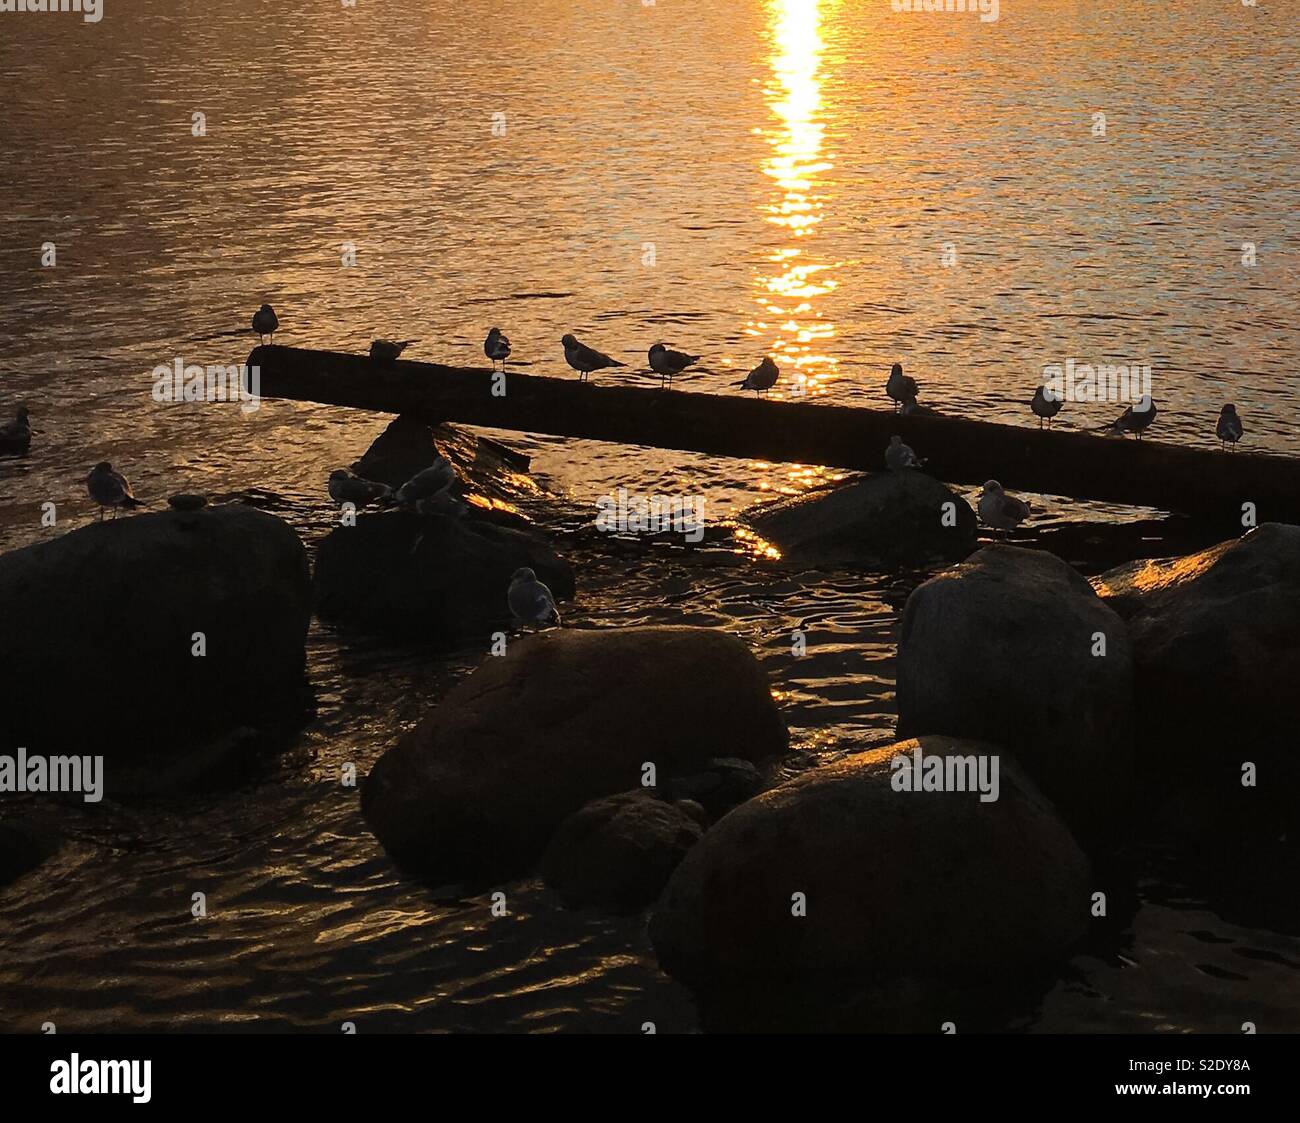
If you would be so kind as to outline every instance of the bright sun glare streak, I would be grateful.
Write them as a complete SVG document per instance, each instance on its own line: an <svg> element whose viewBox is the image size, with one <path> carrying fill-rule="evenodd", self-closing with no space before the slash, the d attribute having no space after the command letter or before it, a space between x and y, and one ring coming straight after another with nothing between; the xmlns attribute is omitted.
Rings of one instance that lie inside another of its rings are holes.
<svg viewBox="0 0 1300 1123"><path fill-rule="evenodd" d="M834 167L823 155L822 90L819 70L823 45L821 37L821 0L771 0L772 48L770 63L774 79L766 89L769 106L780 124L766 135L773 151L762 170L781 189L778 199L766 208L767 220L782 230L782 244L769 259L773 268L759 276L757 299L763 313L749 325L750 334L769 339L770 352L782 370L783 396L818 395L835 376L836 360L826 352L835 335L834 325L821 317L815 302L837 286L829 273L835 264L815 261L809 253L823 210L824 196L819 193L818 177ZM799 467L791 470L791 482L812 470Z"/></svg>

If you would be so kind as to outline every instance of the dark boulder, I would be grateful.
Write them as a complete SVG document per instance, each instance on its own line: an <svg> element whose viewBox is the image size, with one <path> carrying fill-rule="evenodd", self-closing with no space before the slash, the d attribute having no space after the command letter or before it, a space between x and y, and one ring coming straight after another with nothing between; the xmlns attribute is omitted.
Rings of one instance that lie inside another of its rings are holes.
<svg viewBox="0 0 1300 1123"><path fill-rule="evenodd" d="M878 473L813 490L795 498L783 500L754 512L749 520L757 534L778 548L787 561L815 565L918 565L934 560L949 561L962 559L974 548L977 520L967 501L930 475L914 470Z"/></svg>
<svg viewBox="0 0 1300 1123"><path fill-rule="evenodd" d="M697 772L713 756L765 759L787 751L789 735L772 698L766 674L742 641L722 631L689 627L642 627L603 631L554 630L510 642L506 655L490 658L444 698L438 708L377 761L362 790L362 808L372 830L396 861L429 877L450 881L511 875L527 868L541 853L559 824L589 801L642 786L651 765L656 786L672 776Z"/></svg>
<svg viewBox="0 0 1300 1123"><path fill-rule="evenodd" d="M897 671L898 736L942 734L991 742L1010 749L1082 838L1108 832L1122 823L1131 781L1133 729L1133 656L1126 626L1073 567L1045 552L998 545L983 548L964 563L920 585L907 601L902 617Z"/></svg>

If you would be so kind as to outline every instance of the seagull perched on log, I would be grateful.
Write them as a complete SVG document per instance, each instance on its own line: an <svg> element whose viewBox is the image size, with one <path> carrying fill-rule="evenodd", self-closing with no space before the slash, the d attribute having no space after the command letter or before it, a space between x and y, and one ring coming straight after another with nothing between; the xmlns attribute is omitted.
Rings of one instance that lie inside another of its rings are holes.
<svg viewBox="0 0 1300 1123"><path fill-rule="evenodd" d="M894 401L896 410L910 400L914 403L917 397L919 389L915 379L905 375L901 363L895 363L891 368L890 374L885 387L887 395Z"/></svg>
<svg viewBox="0 0 1300 1123"><path fill-rule="evenodd" d="M32 433L28 409L24 406L17 409L15 420L0 427L0 454L26 454L30 447Z"/></svg>
<svg viewBox="0 0 1300 1123"><path fill-rule="evenodd" d="M359 509L373 502L391 497L393 493L392 488L388 485L360 477L344 469L337 469L330 474L328 482L328 494L340 506L348 502Z"/></svg>
<svg viewBox="0 0 1300 1123"><path fill-rule="evenodd" d="M100 506L100 521L102 521L104 509L108 507L114 508L114 519L118 508L128 509L145 505L134 496L130 484L122 474L114 470L110 462L101 462L92 469L87 478L87 486L90 497Z"/></svg>
<svg viewBox="0 0 1300 1123"><path fill-rule="evenodd" d="M1216 434L1221 442L1221 449L1230 443L1234 449L1244 434L1243 424L1232 403L1227 403L1222 408L1216 427Z"/></svg>
<svg viewBox="0 0 1300 1123"><path fill-rule="evenodd" d="M589 375L594 371L611 367L623 367L625 364L579 342L573 334L565 334L561 341L564 347L566 363L581 374L580 381L587 381Z"/></svg>
<svg viewBox="0 0 1300 1123"><path fill-rule="evenodd" d="M1142 433L1154 422L1158 411L1150 394L1143 394L1138 402L1130 406L1110 425L1103 428L1117 434L1133 433L1140 441Z"/></svg>
<svg viewBox="0 0 1300 1123"><path fill-rule="evenodd" d="M489 332L484 343L484 353L492 362L495 371L497 362L502 363L502 370L505 370L505 362L511 354L511 347L508 338L496 327L492 327Z"/></svg>
<svg viewBox="0 0 1300 1123"><path fill-rule="evenodd" d="M777 365L771 357L765 357L761 363L750 371L745 379L734 384L742 388L754 390L756 395L769 391L778 379L780 371Z"/></svg>
<svg viewBox="0 0 1300 1123"><path fill-rule="evenodd" d="M1018 498L1006 493L998 481L989 479L983 486L983 490L978 502L978 514L985 524L996 529L1009 531L1015 529L1030 513L1031 509L1029 505Z"/></svg>
<svg viewBox="0 0 1300 1123"><path fill-rule="evenodd" d="M545 584L537 580L535 572L530 568L519 568L512 576L507 595L508 605L514 617L523 624L560 624L561 620L551 592Z"/></svg>
<svg viewBox="0 0 1300 1123"><path fill-rule="evenodd" d="M661 388L671 388L673 378L698 361L701 356L688 354L669 349L662 343L656 343L649 348L648 357L650 368L661 376Z"/></svg>
<svg viewBox="0 0 1300 1123"><path fill-rule="evenodd" d="M890 438L890 443L885 452L885 461L888 471L896 471L920 468L923 463L909 446L903 443L900 436L895 435Z"/></svg>
<svg viewBox="0 0 1300 1123"><path fill-rule="evenodd" d="M1050 429L1052 419L1061 411L1063 400L1057 391L1048 389L1045 385L1040 385L1036 390L1030 404L1032 412L1040 419L1040 428L1046 423Z"/></svg>
<svg viewBox="0 0 1300 1123"><path fill-rule="evenodd" d="M394 341L382 339L378 339L371 342L369 356L372 361L388 363L397 360L407 347L419 340Z"/></svg>
<svg viewBox="0 0 1300 1123"><path fill-rule="evenodd" d="M453 466L445 458L438 456L428 468L424 469L403 484L397 491L395 497L399 503L413 506L423 499L430 499L448 490L457 479Z"/></svg>
<svg viewBox="0 0 1300 1123"><path fill-rule="evenodd" d="M259 334L259 341L269 334L273 344L273 336L279 325L277 316L270 304L263 304L252 318L252 329Z"/></svg>

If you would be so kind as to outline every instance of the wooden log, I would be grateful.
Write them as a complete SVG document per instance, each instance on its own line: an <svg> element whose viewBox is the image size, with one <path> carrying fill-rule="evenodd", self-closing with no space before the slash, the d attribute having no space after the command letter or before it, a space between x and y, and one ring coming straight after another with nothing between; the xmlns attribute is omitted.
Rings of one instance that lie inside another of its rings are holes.
<svg viewBox="0 0 1300 1123"><path fill-rule="evenodd" d="M503 383L487 368L466 368L412 361L377 364L365 356L276 346L255 347L247 362L260 373L260 395L412 416L431 423L448 422L742 458L878 471L891 435L897 434L927 461L926 471L949 483L977 485L994 478L1010 489L1215 517L1241 526L1243 504L1252 503L1257 521L1300 522L1300 460L1264 454L1187 448L1147 437L1143 440L1039 429L1034 423L1010 425L935 414L911 415L811 401L767 400L736 390L726 394L661 390L647 374L645 387L601 384L597 374L591 382L510 372L504 376L505 394L492 392Z"/></svg>

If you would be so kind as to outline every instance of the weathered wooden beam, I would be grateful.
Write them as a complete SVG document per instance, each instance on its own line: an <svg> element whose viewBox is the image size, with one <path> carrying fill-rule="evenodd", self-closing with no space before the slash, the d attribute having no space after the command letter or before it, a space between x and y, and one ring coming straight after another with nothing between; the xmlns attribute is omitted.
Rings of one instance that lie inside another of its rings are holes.
<svg viewBox="0 0 1300 1123"><path fill-rule="evenodd" d="M927 461L926 470L948 483L973 484L996 478L1007 488L1238 520L1244 503L1253 503L1259 521L1300 521L1300 459L1189 448L1152 439L1114 438L937 415L900 416L891 412L813 402L758 399L738 390L725 394L601 384L599 374L590 382L511 372L504 376L505 394L492 393L498 382L488 368L464 368L412 361L379 364L359 355L264 345L251 352L247 366L259 368L261 396L315 402L449 422L743 458L879 471L890 436L897 433Z"/></svg>

